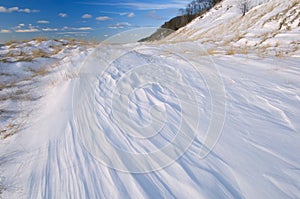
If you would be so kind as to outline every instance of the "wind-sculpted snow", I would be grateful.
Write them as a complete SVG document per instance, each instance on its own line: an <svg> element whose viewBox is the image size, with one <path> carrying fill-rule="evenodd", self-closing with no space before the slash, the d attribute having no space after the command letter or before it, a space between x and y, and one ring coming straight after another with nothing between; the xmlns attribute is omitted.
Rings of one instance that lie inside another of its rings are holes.
<svg viewBox="0 0 300 199"><path fill-rule="evenodd" d="M220 134L224 119L225 109L225 94L220 77L216 82L207 81L203 76L208 74L202 72L198 63L194 66L188 59L173 52L168 48L162 49L155 47L140 46L118 49L119 56L112 61L100 53L104 47L100 45L86 61L83 65L74 89L73 103L75 124L80 137L86 150L101 162L110 167L122 171L137 173L144 173L160 169L170 165L184 154L188 149L199 132L206 134L206 138L201 141L203 148L199 150L199 158L203 158L212 149ZM209 118L208 124L212 116L212 128L208 128L206 132L200 130L200 117ZM202 106L210 107L212 101L215 113L208 115L199 112ZM114 46L105 46L109 50L115 52ZM210 89L220 89L214 91L214 95L210 96ZM200 101L206 95L206 104ZM213 61L209 67L214 68ZM215 76L219 75L215 69ZM211 96L217 99L210 100ZM199 91L199 86L204 91ZM202 69L207 66L203 64Z"/></svg>
<svg viewBox="0 0 300 199"><path fill-rule="evenodd" d="M174 42L155 43L108 44L112 41L102 43L98 48L88 49L79 46L61 51L52 58L34 58L34 62L23 62L8 58L6 63L0 62L3 81L12 80L16 77L22 77L21 81L8 86L4 83L1 89L0 112L3 116L2 110L19 107L24 117L17 118L24 127L6 139L0 141L0 197L5 198L203 198L300 198L300 122L300 86L299 49L282 57L267 53L262 56L250 52L242 54L206 52L201 40L183 41L179 32L173 35ZM29 88L28 94L41 96L33 102L24 103L23 98L6 98L16 88L20 89ZM192 28L198 23L195 21L180 32L199 37L201 33ZM283 10L286 4L276 0L277 7L271 13ZM224 6L220 11L216 10L220 19L231 7ZM286 40L296 46L298 40L290 36ZM208 16L212 14L208 12L204 20L211 22ZM211 23L202 23L207 28L211 28ZM250 19L256 11L252 10L248 15ZM13 120L16 115L6 112ZM293 13L297 6L285 13ZM3 118L4 124L11 122ZM55 57L55 64L51 61Z"/></svg>
<svg viewBox="0 0 300 199"><path fill-rule="evenodd" d="M201 46L195 43L181 43L181 45L174 44L149 46L144 44L118 45L105 45L105 50L101 51L97 49L86 58L88 52L83 52L71 58L65 58L57 72L50 73L50 79L57 81L48 86L47 93L40 101L41 107L35 114L27 119L28 127L11 139L2 141L1 152L1 188L3 198L242 198L296 198L300 196L299 187L299 156L300 128L298 120L300 115L299 60L295 58L281 59L269 57L264 59L235 56L213 57L214 62L207 56L202 56ZM226 116L220 139L210 131L214 116L219 122L220 116ZM222 84L216 83L220 74L225 88L226 115L214 115L214 111L219 113L224 104L220 101L222 94ZM167 146L175 147L172 152L166 151L158 155ZM181 133L178 137L184 141L176 143L176 138ZM220 73L215 73L214 65Z"/></svg>

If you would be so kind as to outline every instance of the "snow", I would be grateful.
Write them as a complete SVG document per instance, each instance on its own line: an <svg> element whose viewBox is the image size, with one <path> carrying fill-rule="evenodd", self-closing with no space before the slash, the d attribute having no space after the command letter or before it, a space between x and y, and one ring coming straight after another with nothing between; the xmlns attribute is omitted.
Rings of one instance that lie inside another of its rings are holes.
<svg viewBox="0 0 300 199"><path fill-rule="evenodd" d="M299 26L292 26L290 30L283 29L273 37L263 40L257 26L286 9L290 2L275 0L258 6L249 11L247 20L237 16L239 10L235 7L230 7L232 0L225 0L201 19L197 19L165 40L154 43L137 43L118 45L105 43L96 47L63 41L33 41L8 47L3 45L0 50L1 60L11 51L24 51L26 56L30 56L33 50L42 49L48 57L36 57L29 61L22 61L22 56L11 56L0 64L1 77L0 82L0 132L10 135L0 140L0 196L4 198L300 198L300 133L300 93ZM229 24L231 20L244 25L244 38L235 41L235 23L232 30L227 30L225 24L217 35L214 29L226 20ZM260 6L265 7L269 14L261 20L257 19L253 25L250 21L260 14ZM228 53L228 47L245 48L245 44L249 48L247 52L241 53L235 49L234 53ZM219 39L228 34L226 39L234 39L227 45ZM274 31L268 23L262 33ZM254 41L268 46L264 51ZM288 54L271 54L282 50ZM271 13L267 7L277 7ZM214 32L213 38L204 32ZM54 47L61 49L53 52ZM285 51L288 47L295 50Z"/></svg>
<svg viewBox="0 0 300 199"><path fill-rule="evenodd" d="M259 53L262 51L271 53L275 50L271 47L275 44L278 51L291 56L299 54L300 31L299 20L300 6L299 2L295 0L291 1L273 0L275 1L260 1L250 0L251 9L243 17L237 0L225 0L218 4L209 12L202 17L197 18L185 27L182 28L169 36L165 41L196 41L205 44L214 45L215 49L223 49L230 50L233 46L237 51L247 48L252 51Z"/></svg>

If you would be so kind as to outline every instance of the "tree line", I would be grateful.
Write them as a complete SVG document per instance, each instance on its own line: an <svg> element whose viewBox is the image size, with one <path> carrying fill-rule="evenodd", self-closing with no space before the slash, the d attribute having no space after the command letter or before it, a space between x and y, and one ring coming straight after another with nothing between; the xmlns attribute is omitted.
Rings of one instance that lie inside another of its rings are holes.
<svg viewBox="0 0 300 199"><path fill-rule="evenodd" d="M187 4L186 8L180 9L179 10L180 15L183 16L190 16L197 15L212 8L214 5L221 1L222 0L193 0L193 1L188 4Z"/></svg>
<svg viewBox="0 0 300 199"><path fill-rule="evenodd" d="M188 4L187 4L186 8L179 9L179 12L181 16L186 16L190 17L191 16L195 16L199 15L204 12L210 10L211 8L222 0L193 0L193 1ZM238 2L240 9L243 15L243 16L250 10L251 6L251 0L240 0L236 1ZM263 2L262 0L259 0L257 4L259 4Z"/></svg>

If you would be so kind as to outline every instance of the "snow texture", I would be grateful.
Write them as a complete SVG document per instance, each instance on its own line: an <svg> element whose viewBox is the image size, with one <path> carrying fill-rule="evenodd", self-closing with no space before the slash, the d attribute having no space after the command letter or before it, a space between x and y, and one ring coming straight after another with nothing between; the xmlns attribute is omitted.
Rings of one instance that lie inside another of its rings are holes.
<svg viewBox="0 0 300 199"><path fill-rule="evenodd" d="M1 46L0 57L7 59L0 62L1 81L0 93L1 135L8 135L0 140L0 197L6 198L219 198L300 198L300 122L300 94L299 25L294 21L299 21L299 3L295 1L268 1L254 7L243 17L233 0L224 0L211 11L162 41L154 43L137 43L118 45L102 44L96 48L77 44L69 44L65 41L51 41L25 43L20 46ZM27 56L37 49L42 49L48 57L33 58L29 61L21 61L18 52L15 56L6 54L22 49ZM277 22L284 19L291 28L276 28ZM59 51L53 52L54 46L65 46ZM248 53L240 53L245 46L250 47ZM235 40L236 33L242 33L243 37ZM284 52L278 55L272 50ZM235 45L234 52L228 52Z"/></svg>

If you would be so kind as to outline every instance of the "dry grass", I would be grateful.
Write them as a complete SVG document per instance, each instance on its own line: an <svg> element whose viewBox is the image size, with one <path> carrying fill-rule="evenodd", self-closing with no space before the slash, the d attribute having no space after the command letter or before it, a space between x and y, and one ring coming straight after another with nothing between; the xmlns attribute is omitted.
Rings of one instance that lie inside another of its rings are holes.
<svg viewBox="0 0 300 199"><path fill-rule="evenodd" d="M19 57L16 62L32 62L33 60L33 58L31 57L25 56L27 57Z"/></svg>
<svg viewBox="0 0 300 199"><path fill-rule="evenodd" d="M289 24L292 24L295 20L299 19L300 13L299 11L297 14L297 9L299 6L299 2L297 1L291 1L291 4L284 10L283 10L279 13L271 17L263 23L263 26L267 23L274 21L278 22L278 30L289 30ZM294 15L297 15L293 17L295 18L290 18Z"/></svg>
<svg viewBox="0 0 300 199"><path fill-rule="evenodd" d="M226 53L226 55L231 55L235 54L235 49L234 51L231 47L231 49L228 49Z"/></svg>
<svg viewBox="0 0 300 199"><path fill-rule="evenodd" d="M279 50L275 52L275 56L279 58L280 57L284 57L286 54L284 51L280 50Z"/></svg>
<svg viewBox="0 0 300 199"><path fill-rule="evenodd" d="M68 39L69 43L68 45L72 45L70 46L75 45L76 41L76 39L74 38L70 38Z"/></svg>
<svg viewBox="0 0 300 199"><path fill-rule="evenodd" d="M9 82L4 82L0 83L0 103L1 102L9 100L14 101L35 101L41 97L39 96L33 95L30 91L29 93L30 88L26 87L29 85L33 83L34 83L34 81L35 77L48 75L49 71L47 67L41 67L36 69L32 68L27 68L23 70L32 73L28 76L21 79L15 80L13 80ZM1 91L6 90L5 92L1 92Z"/></svg>
<svg viewBox="0 0 300 199"><path fill-rule="evenodd" d="M242 35L235 35L234 40L233 38L233 42L237 42L242 39L244 38L244 34Z"/></svg>
<svg viewBox="0 0 300 199"><path fill-rule="evenodd" d="M8 45L10 47L7 49L15 49L17 45L15 44L17 43L12 43L14 44Z"/></svg>
<svg viewBox="0 0 300 199"><path fill-rule="evenodd" d="M50 54L55 55L59 53L59 52L63 50L63 47L59 46L56 46L51 49L55 50Z"/></svg>
<svg viewBox="0 0 300 199"><path fill-rule="evenodd" d="M60 41L61 40L55 40L53 41L60 42L61 42L61 45L53 46L50 45L49 48L53 51L51 52L46 53L43 49L33 50L32 48L31 52L26 53L26 52L22 50L23 46L18 49L18 44L20 44L24 43L26 47L30 47L33 45L25 42L34 41L38 43L40 43L47 40L48 39L42 37L27 41L26 41L13 41L6 42L6 44L10 50L8 53L1 56L0 59L1 62L9 63L16 62L31 62L35 60L33 59L40 58L49 58L52 56L57 54L63 50L64 48L77 45L86 46L97 45L97 43L89 43L85 41L80 41L73 38L65 39L69 41L65 43L64 43Z"/></svg>
<svg viewBox="0 0 300 199"><path fill-rule="evenodd" d="M35 77L42 77L48 75L52 69L50 65L40 66L31 66L33 67L25 66L23 69L25 77L21 78L19 77L13 78L15 77L7 78L10 82L4 81L0 81L0 103L7 102L11 102L17 106L21 103L26 105L31 103L33 101L39 100L42 96L42 94L35 92L31 92L31 90L35 91L33 82L40 79ZM16 49L9 50L7 54L0 56L0 61L15 62L31 62L38 58L48 58L58 53L69 46L81 44L74 39L70 39L69 42L66 42L67 47L62 43L59 45L49 46L50 52L46 51L42 49L36 49L41 45L34 46L28 50L24 50L24 44L18 46L18 43L14 41L7 42L6 44L10 47L14 45ZM24 117L24 114L27 114L26 109L22 110L19 110L18 107L12 107L18 111L13 111L7 110L8 106L2 109L0 107L0 117L4 119L5 123L0 127L0 139L5 139L14 135L19 132L24 125L17 121L12 119L17 118ZM0 72L0 78L6 76L11 76L14 74L9 74L4 72ZM38 38L35 42L42 42L47 40L43 38ZM65 78L74 78L75 74L68 74ZM29 46L33 44L28 43Z"/></svg>
<svg viewBox="0 0 300 199"><path fill-rule="evenodd" d="M249 49L246 45L245 47L241 48L238 53L241 54L248 54L249 53Z"/></svg>
<svg viewBox="0 0 300 199"><path fill-rule="evenodd" d="M11 52L9 52L4 56L7 57L12 57L19 56L20 53L9 51Z"/></svg>
<svg viewBox="0 0 300 199"><path fill-rule="evenodd" d="M268 53L264 50L260 49L258 49L257 52L257 56L262 59L266 57Z"/></svg>
<svg viewBox="0 0 300 199"><path fill-rule="evenodd" d="M8 93L5 95L0 97L0 101L5 101L9 100L14 101L24 101L22 102L29 101L35 101L40 98L35 98L35 97L27 93L27 91L21 90L16 90L18 91Z"/></svg>
<svg viewBox="0 0 300 199"><path fill-rule="evenodd" d="M249 47L245 46L243 47L239 47L237 48L231 47L226 50L225 49L225 53L223 50L219 51L214 49L209 49L207 50L207 54L212 55L223 54L227 55L242 54L249 54L249 49L250 51Z"/></svg>
<svg viewBox="0 0 300 199"><path fill-rule="evenodd" d="M35 69L30 67L24 70L32 73L32 77L40 76L44 76L49 73L49 71L47 67L42 67Z"/></svg>
<svg viewBox="0 0 300 199"><path fill-rule="evenodd" d="M29 40L17 40L19 41L15 40L12 40L8 41L5 43L3 44L8 46L14 44L26 43L30 41L38 41L36 42L40 43L44 41L45 41L49 40L47 38L39 37L38 38L34 38Z"/></svg>
<svg viewBox="0 0 300 199"><path fill-rule="evenodd" d="M33 60L35 58L49 58L49 56L46 52L41 49L36 50L32 51L32 56Z"/></svg>
<svg viewBox="0 0 300 199"><path fill-rule="evenodd" d="M17 133L20 129L20 125L13 124L9 124L7 125L2 129L0 131L0 138L5 139Z"/></svg>
<svg viewBox="0 0 300 199"><path fill-rule="evenodd" d="M14 58L17 60L13 61L14 62L32 62L34 59L39 58L48 58L53 54L59 51L57 51L57 50L50 54L47 53L41 49L37 49L39 50L34 50L30 53L32 54L27 54L23 51L22 50L19 52L10 52L5 55L1 58L0 57L0 61L4 62L13 62L8 59Z"/></svg>
<svg viewBox="0 0 300 199"><path fill-rule="evenodd" d="M6 41L8 42L4 43L4 45L9 46L18 42L14 40L9 40L11 41Z"/></svg>
<svg viewBox="0 0 300 199"><path fill-rule="evenodd" d="M37 37L39 38L33 39L35 40L39 43L44 42L42 41L47 41L47 39L42 37Z"/></svg>
<svg viewBox="0 0 300 199"><path fill-rule="evenodd" d="M216 52L214 49L208 49L207 52L209 55L213 55L217 53Z"/></svg>
<svg viewBox="0 0 300 199"><path fill-rule="evenodd" d="M15 86L17 82L16 81L6 84L0 83L0 91L7 88L11 88Z"/></svg>

